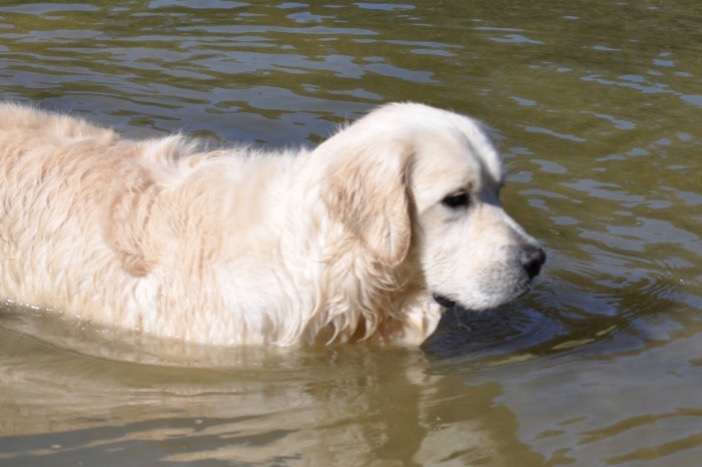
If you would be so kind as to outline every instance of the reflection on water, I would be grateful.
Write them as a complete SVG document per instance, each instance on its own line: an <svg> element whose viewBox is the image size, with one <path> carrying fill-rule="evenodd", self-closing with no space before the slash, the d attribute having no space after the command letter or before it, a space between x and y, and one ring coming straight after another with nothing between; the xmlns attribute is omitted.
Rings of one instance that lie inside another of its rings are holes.
<svg viewBox="0 0 702 467"><path fill-rule="evenodd" d="M52 3L9 1L0 5L0 99L33 100L45 108L72 111L140 138L178 130L219 142L232 140L273 145L315 145L337 125L389 100L418 100L477 116L495 127L510 175L503 202L516 219L545 244L550 261L531 295L491 313L448 312L438 332L419 351L362 347L297 349L212 349L95 329L11 306L0 309L0 461L3 465L78 464L146 465L179 461L276 465L556 465L560 464L695 465L702 454L701 371L702 196L697 175L700 171L700 9L694 1L662 2L546 1L536 5L511 2L271 2L144 0L79 3L66 0Z"/></svg>
<svg viewBox="0 0 702 467"><path fill-rule="evenodd" d="M208 349L208 356L197 355L198 366L178 366L149 352L163 342L133 342L134 336L120 336L111 331L90 329L77 330L73 324L39 314L33 317L12 316L12 309L5 316L16 325L2 332L0 342L4 403L0 407L0 427L5 435L0 440L0 457L32 464L43 461L80 462L120 452L116 464L135 462L143 466L158 461L224 460L266 464L361 465L413 459L420 464L433 463L448 455L471 462L487 458L510 464L525 457L539 458L516 440L494 436L494 430L505 425L515 428L514 414L505 407L489 407L501 388L496 382L465 384L459 379L431 374L429 363L420 350L375 349L364 346L304 349L293 352L277 348ZM53 343L62 338L69 339L71 350L62 349ZM130 354L135 347L146 351Z"/></svg>

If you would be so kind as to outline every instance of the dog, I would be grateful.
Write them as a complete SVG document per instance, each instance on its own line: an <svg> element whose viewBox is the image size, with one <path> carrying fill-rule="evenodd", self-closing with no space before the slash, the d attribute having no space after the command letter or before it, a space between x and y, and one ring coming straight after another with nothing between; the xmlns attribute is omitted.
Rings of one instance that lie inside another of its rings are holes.
<svg viewBox="0 0 702 467"><path fill-rule="evenodd" d="M525 294L546 259L543 249L500 206L499 192L504 180L500 159L482 123L468 117L417 103L386 104L342 129L315 148L269 152L241 146L212 150L181 135L136 141L74 117L4 102L0 106L0 295L5 301L55 311L87 323L131 329L158 336L214 345L343 343L361 341L418 346L433 333L443 312L456 305L477 311L495 307Z"/></svg>

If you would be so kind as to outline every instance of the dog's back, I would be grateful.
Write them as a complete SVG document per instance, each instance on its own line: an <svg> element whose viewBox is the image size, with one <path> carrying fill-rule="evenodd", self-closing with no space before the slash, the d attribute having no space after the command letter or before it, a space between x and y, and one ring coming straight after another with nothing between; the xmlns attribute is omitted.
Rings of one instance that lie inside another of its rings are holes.
<svg viewBox="0 0 702 467"><path fill-rule="evenodd" d="M264 232L279 234L279 228L267 228L281 216L288 216L285 208L269 213L264 207L271 203L269 193L285 190L291 157L269 157L239 148L202 152L197 143L177 135L138 141L121 138L117 133L71 117L13 104L0 104L0 298L77 316L96 323L142 329L158 335L220 339L226 342L238 342L222 324L235 319L222 302L222 285L212 275L225 242L246 265L254 250L265 257L275 249ZM261 265L254 261L242 277L257 276L252 271ZM251 335L251 341L263 341L267 336ZM200 319L199 313L208 313L208 319ZM231 329L243 327L229 323Z"/></svg>
<svg viewBox="0 0 702 467"><path fill-rule="evenodd" d="M79 288L89 288L88 284L72 283L71 277L80 277L83 272L74 270L80 263L71 259L95 255L95 261L105 260L100 257L95 228L100 225L97 206L106 194L97 187L104 187L109 178L106 171L109 161L88 156L107 147L117 138L112 131L99 128L80 120L14 104L0 104L0 257L0 294L5 298L29 302L35 306L51 307L58 303L70 303L84 292L77 293ZM93 159L89 164L84 163L87 158Z"/></svg>

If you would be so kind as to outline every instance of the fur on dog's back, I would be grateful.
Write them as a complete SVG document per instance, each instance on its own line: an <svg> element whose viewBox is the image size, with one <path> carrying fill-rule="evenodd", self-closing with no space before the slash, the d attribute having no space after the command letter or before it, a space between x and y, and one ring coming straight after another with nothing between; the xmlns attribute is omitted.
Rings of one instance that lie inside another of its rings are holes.
<svg viewBox="0 0 702 467"><path fill-rule="evenodd" d="M6 298L40 307L57 310L105 325L118 324L158 334L218 344L313 341L320 329L334 320L317 302L332 299L333 292L319 290L299 303L297 287L310 287L305 282L327 279L316 277L328 246L319 238L295 239L298 231L322 233L323 223L314 215L320 203L315 190L301 191L300 185L309 182L297 166L307 163L303 153L270 155L243 149L202 152L196 143L178 135L140 142L121 139L113 132L64 115L50 114L22 106L5 104L0 109L0 171L4 182L0 188L3 205L0 250L2 257L0 292ZM349 312L331 333L354 332L360 312ZM225 264L238 273L224 284L217 269ZM312 205L306 218L280 205ZM240 296L234 313L223 289ZM271 296L278 296L286 309L270 310Z"/></svg>
<svg viewBox="0 0 702 467"><path fill-rule="evenodd" d="M209 151L180 135L135 142L82 120L14 104L0 104L0 297L20 303L51 309L91 322L143 330L153 334L215 344L331 342L364 339L392 342L420 343L436 328L442 309L433 299L427 280L427 253L419 209L423 199L410 190L436 191L428 182L443 172L412 176L412 170L426 170L434 164L416 161L421 136L479 161L482 156L491 177L500 177L498 161L477 126L464 117L415 104L385 108L342 131L313 151L299 150L268 154L241 147ZM508 220L494 248L534 242ZM525 288L521 272L505 287ZM408 112L417 112L426 118L397 119ZM489 208L484 219L502 219ZM499 292L507 298L518 292ZM435 151L424 149L426 159Z"/></svg>
<svg viewBox="0 0 702 467"><path fill-rule="evenodd" d="M239 211L247 224L262 214L254 192L234 197L230 193L240 181L253 182L250 177L274 177L284 159L267 164L268 159L231 150L226 159L221 159L222 152L201 153L197 144L179 136L140 142L121 139L113 132L64 115L46 113L18 105L4 104L0 109L0 172L3 182L0 187L3 204L0 251L3 296L33 305L65 311L102 324L122 323L165 335L189 338L199 333L197 321L222 323L216 312L224 306L216 295L209 293L207 262L220 251L226 229L221 220L232 211ZM237 225L239 239L245 241L247 226ZM260 171L268 165L271 171Z"/></svg>

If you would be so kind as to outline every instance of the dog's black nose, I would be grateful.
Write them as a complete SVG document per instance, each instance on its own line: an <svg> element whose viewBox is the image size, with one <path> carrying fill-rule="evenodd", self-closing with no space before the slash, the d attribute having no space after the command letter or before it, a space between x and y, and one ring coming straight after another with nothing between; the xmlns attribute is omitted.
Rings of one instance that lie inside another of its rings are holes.
<svg viewBox="0 0 702 467"><path fill-rule="evenodd" d="M521 263L528 275L530 279L539 274L542 265L545 263L546 257L544 250L538 247L529 245L521 252Z"/></svg>

